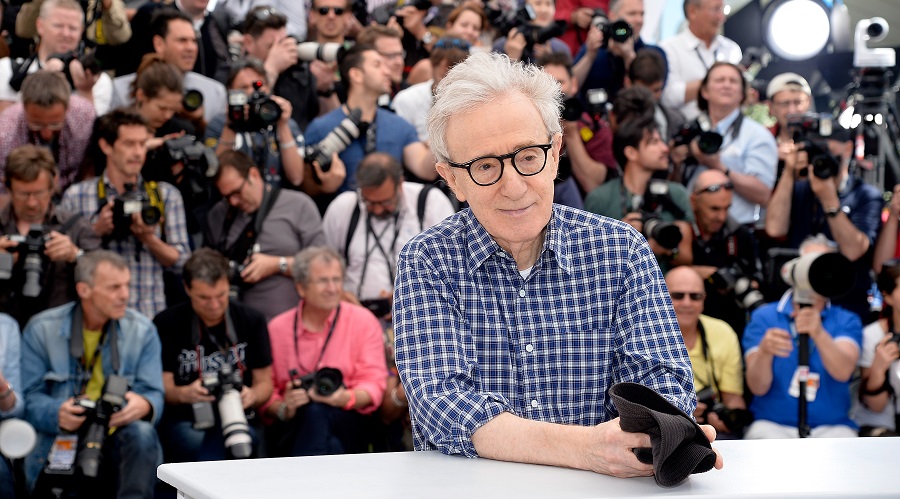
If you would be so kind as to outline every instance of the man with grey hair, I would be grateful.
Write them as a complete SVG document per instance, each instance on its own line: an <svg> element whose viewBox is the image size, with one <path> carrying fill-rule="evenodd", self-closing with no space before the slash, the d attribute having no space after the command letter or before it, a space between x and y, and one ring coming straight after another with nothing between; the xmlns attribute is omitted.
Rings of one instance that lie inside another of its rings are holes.
<svg viewBox="0 0 900 499"><path fill-rule="evenodd" d="M154 427L162 411L163 389L159 336L153 323L137 311L128 307L130 272L127 262L118 254L102 249L81 256L75 270L78 301L44 311L33 317L23 332L22 375L26 405L26 418L38 432L37 447L25 460L25 474L30 489L41 475L40 488L57 486L53 478L61 475L41 474L53 441L76 434L80 445L85 445L86 432L96 421L83 402L88 399L97 402L116 377L124 377L128 386L124 405L109 418L108 425L117 429L106 438L102 446L103 465L99 471L99 479L90 483L92 496L112 494L121 498L153 497L156 469L161 462L161 449Z"/></svg>
<svg viewBox="0 0 900 499"><path fill-rule="evenodd" d="M366 417L380 407L384 394L387 375L381 326L376 318L365 308L343 300L344 261L335 250L327 247L309 247L299 252L294 258L292 269L296 287L301 299L296 307L277 316L269 322L270 343L272 348L274 392L261 410L272 425L267 431L270 452L280 456L319 455L366 452L369 440L363 429L367 426Z"/></svg>
<svg viewBox="0 0 900 499"><path fill-rule="evenodd" d="M851 402L849 381L855 370L862 342L862 323L857 315L812 292L813 304L805 307L797 303L794 290L788 290L779 301L761 306L753 314L744 332L743 343L747 384L754 396L750 408L757 420L746 430L744 438L798 438L798 387L800 370L797 343L798 334L807 334L809 338L809 357L806 396L808 403L808 422L811 437L857 437L856 425L849 417ZM836 244L820 234L807 238L800 246L800 256L838 251Z"/></svg>
<svg viewBox="0 0 900 499"><path fill-rule="evenodd" d="M552 203L561 143L560 86L551 75L498 54L475 54L451 70L439 86L427 125L439 172L459 200L469 202L469 207L412 239L401 251L393 306L397 365L409 401L416 450L439 449L442 453L578 468L621 477L653 475L653 467L639 461L631 449L651 446L648 434L623 432L607 390L617 382L640 381L688 414L695 409L691 367L661 273L647 242L627 224ZM707 438L714 439L714 429L706 427Z"/></svg>

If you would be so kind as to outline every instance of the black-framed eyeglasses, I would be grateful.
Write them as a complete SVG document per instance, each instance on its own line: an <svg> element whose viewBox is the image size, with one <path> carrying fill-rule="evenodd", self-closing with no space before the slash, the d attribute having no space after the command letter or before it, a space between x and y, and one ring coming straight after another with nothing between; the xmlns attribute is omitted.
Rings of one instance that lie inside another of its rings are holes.
<svg viewBox="0 0 900 499"><path fill-rule="evenodd" d="M734 189L734 186L732 182L726 182L721 184L713 184L706 187L702 189L697 190L695 194L701 194L706 192L713 193L717 192L724 189L729 191Z"/></svg>
<svg viewBox="0 0 900 499"><path fill-rule="evenodd" d="M336 16L340 16L344 14L346 8L340 7L333 7L323 6L316 9L320 15L324 16L328 16L329 11L333 11Z"/></svg>
<svg viewBox="0 0 900 499"><path fill-rule="evenodd" d="M526 177L536 175L546 167L547 154L553 143L551 136L550 143L526 146L504 155L496 156L484 156L476 158L465 163L447 162L452 167L466 169L470 177L478 186L489 186L498 182L503 174L505 160L510 159L513 167L519 174Z"/></svg>
<svg viewBox="0 0 900 499"><path fill-rule="evenodd" d="M433 47L435 49L457 49L465 51L469 51L471 48L471 44L467 41L462 39L456 38L442 38L437 41Z"/></svg>
<svg viewBox="0 0 900 499"><path fill-rule="evenodd" d="M248 180L248 177L245 177L242 181L238 188L231 192L223 195L223 199L229 200L236 196L240 195Z"/></svg>
<svg viewBox="0 0 900 499"><path fill-rule="evenodd" d="M682 300L687 296L693 301L701 301L705 299L706 294L701 292L687 293L689 292L670 292L671 299L674 301L678 301Z"/></svg>

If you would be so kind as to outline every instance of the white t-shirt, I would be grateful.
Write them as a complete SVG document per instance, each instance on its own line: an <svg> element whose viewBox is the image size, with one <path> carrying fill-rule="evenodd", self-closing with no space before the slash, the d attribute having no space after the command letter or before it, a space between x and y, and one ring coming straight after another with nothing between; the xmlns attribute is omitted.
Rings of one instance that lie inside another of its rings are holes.
<svg viewBox="0 0 900 499"><path fill-rule="evenodd" d="M102 73L92 90L94 108L98 117L104 114L110 109L110 104L112 97L112 80L106 73ZM17 102L21 101L20 93L14 90L9 83L13 75L12 64L12 60L8 57L0 59L0 100L4 101ZM30 74L40 70L40 65L36 58L33 63L28 68L27 73Z"/></svg>

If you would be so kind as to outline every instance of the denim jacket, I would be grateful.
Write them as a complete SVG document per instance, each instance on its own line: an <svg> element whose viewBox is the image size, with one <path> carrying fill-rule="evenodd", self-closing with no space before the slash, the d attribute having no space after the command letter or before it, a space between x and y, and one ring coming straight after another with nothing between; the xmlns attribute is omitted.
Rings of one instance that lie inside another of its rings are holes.
<svg viewBox="0 0 900 499"><path fill-rule="evenodd" d="M80 389L80 382L76 379L78 362L71 358L69 348L74 302L41 312L34 316L26 326L23 339L22 368L23 391L26 401L26 419L38 430L40 440L53 440L58 432L58 411L63 402ZM117 340L120 368L118 374L113 370L109 340L105 340L101 350L104 376L119 374L127 379L130 391L147 398L152 408L149 418L151 423L156 424L161 414L163 403L163 387L161 357L161 346L156 327L152 322L135 310L129 308L123 318L118 321Z"/></svg>

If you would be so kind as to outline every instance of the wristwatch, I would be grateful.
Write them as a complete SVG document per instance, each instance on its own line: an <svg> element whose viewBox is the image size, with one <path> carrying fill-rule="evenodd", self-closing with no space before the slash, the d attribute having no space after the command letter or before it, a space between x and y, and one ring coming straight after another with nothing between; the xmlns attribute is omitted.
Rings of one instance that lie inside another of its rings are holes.
<svg viewBox="0 0 900 499"><path fill-rule="evenodd" d="M287 274L288 270L288 265L287 258L283 256L279 258L279 271L283 274Z"/></svg>
<svg viewBox="0 0 900 499"><path fill-rule="evenodd" d="M283 422L287 420L286 416L287 404L284 402L282 402L277 409L276 414L276 416L278 420Z"/></svg>
<svg viewBox="0 0 900 499"><path fill-rule="evenodd" d="M421 40L422 44L425 45L430 45L433 41L434 43L434 36L432 32L430 31L426 31Z"/></svg>
<svg viewBox="0 0 900 499"><path fill-rule="evenodd" d="M825 210L825 213L828 218L834 218L842 211L841 207L835 207L837 208L833 208Z"/></svg>

